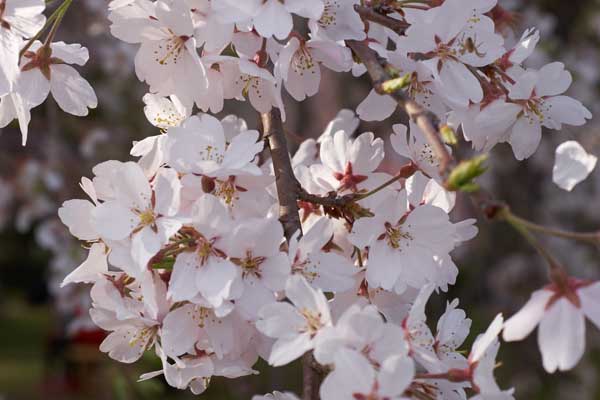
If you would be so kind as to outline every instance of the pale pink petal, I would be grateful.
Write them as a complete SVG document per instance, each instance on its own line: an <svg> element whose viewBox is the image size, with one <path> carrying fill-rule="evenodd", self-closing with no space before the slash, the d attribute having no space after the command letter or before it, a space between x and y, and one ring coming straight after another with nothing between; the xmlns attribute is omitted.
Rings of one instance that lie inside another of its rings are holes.
<svg viewBox="0 0 600 400"><path fill-rule="evenodd" d="M541 320L544 315L548 300L552 297L553 293L546 290L538 290L532 294L528 302L524 305L522 309L510 318L504 323L503 338L506 341L517 341L522 340L529 335Z"/></svg>
<svg viewBox="0 0 600 400"><path fill-rule="evenodd" d="M538 331L538 342L542 356L543 366L547 372L552 373L557 370L564 371L571 369L578 363L583 354L585 346L585 322L583 312L577 308L565 298L560 298L548 309L540 323Z"/></svg>

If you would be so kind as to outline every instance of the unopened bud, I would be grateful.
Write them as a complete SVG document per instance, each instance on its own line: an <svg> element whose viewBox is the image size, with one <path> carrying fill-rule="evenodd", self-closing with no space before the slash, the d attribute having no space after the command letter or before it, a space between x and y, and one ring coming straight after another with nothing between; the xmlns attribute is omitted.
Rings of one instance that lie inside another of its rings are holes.
<svg viewBox="0 0 600 400"><path fill-rule="evenodd" d="M463 161L456 167L454 169L450 174L447 181L447 188L452 191L457 191L474 192L480 188L473 180L483 174L487 169L483 164L487 159L487 155L481 155L472 159Z"/></svg>
<svg viewBox="0 0 600 400"><path fill-rule="evenodd" d="M368 209L363 207L357 203L355 202L351 202L353 203L348 204L345 208L346 213L350 215L353 219L354 220L362 218L371 217L375 216L374 215L372 211Z"/></svg>
<svg viewBox="0 0 600 400"><path fill-rule="evenodd" d="M154 270L172 270L175 262L175 257L166 257L157 262L148 265Z"/></svg>
<svg viewBox="0 0 600 400"><path fill-rule="evenodd" d="M469 381L471 378L471 374L469 370L455 369L450 369L447 373L449 381L457 383Z"/></svg>
<svg viewBox="0 0 600 400"><path fill-rule="evenodd" d="M409 85L411 81L412 73L408 73L400 77L391 79L386 81L381 84L381 88L384 93L390 94L403 89Z"/></svg>
<svg viewBox="0 0 600 400"><path fill-rule="evenodd" d="M451 145L456 145L458 142L454 129L447 125L443 125L440 129L440 133L443 140L446 144Z"/></svg>
<svg viewBox="0 0 600 400"><path fill-rule="evenodd" d="M215 187L215 182L214 178L211 178L206 176L202 176L201 181L201 183L202 189L204 193L211 193L214 191Z"/></svg>

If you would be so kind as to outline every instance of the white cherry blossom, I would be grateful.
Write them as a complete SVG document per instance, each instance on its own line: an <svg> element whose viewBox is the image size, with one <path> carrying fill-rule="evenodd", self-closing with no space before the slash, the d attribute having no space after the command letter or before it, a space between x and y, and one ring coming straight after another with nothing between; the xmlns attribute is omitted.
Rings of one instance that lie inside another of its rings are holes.
<svg viewBox="0 0 600 400"><path fill-rule="evenodd" d="M140 43L141 45L135 59L136 73L139 79L148 83L150 91L161 96L177 95L186 107L192 107L197 95L207 89L206 72L197 52L193 21L190 9L183 1L158 1L154 3L146 1L141 1L113 10L108 18L112 21L111 33L118 38L130 43Z"/></svg>
<svg viewBox="0 0 600 400"><path fill-rule="evenodd" d="M178 255L174 263L169 286L168 296L174 301L192 301L202 304L206 302L215 309L222 308L220 312L225 313L233 307L231 304L224 304L224 302L237 299L241 294L241 274L237 267L226 258L226 254L220 249L225 246L224 239L228 233L233 222L226 208L218 199L211 195L204 195L197 200L193 207L190 217L194 231L188 233L190 239L184 252ZM195 299L199 294L201 299Z"/></svg>
<svg viewBox="0 0 600 400"><path fill-rule="evenodd" d="M301 101L308 97L315 95L318 91L321 78L321 64L334 71L339 72L349 71L352 66L352 56L349 49L330 41L312 39L307 41L292 37L280 52L275 68L282 78L287 90L297 101Z"/></svg>
<svg viewBox="0 0 600 400"><path fill-rule="evenodd" d="M276 339L271 350L268 361L270 365L275 366L284 365L298 358L313 348L318 335L323 329L332 324L327 300L322 291L313 289L302 276L294 275L288 279L285 290L286 297L293 303L279 302L265 305L260 309L256 325L258 330L267 336Z"/></svg>
<svg viewBox="0 0 600 400"><path fill-rule="evenodd" d="M243 292L236 304L236 309L245 317L249 319L256 319L262 306L271 303L275 300L275 292L284 290L286 283L291 271L291 267L287 255L279 250L279 246L283 239L283 228L276 219L268 218L266 219L248 219L237 225L234 230L227 238L225 251L231 262L237 266L242 277L243 285Z"/></svg>
<svg viewBox="0 0 600 400"><path fill-rule="evenodd" d="M0 114L9 121L14 118L18 118L23 138L23 145L26 144L30 119L30 110L44 102L50 93L63 111L78 116L86 116L89 112L88 108L96 108L97 100L94 90L90 85L70 64L85 65L89 57L87 49L78 44L66 44L62 42L53 43L46 46L36 40L23 55L20 65L21 71L14 84L14 92L3 98L0 107Z"/></svg>
<svg viewBox="0 0 600 400"><path fill-rule="evenodd" d="M398 194L388 196L379 207L378 212L374 217L358 219L353 227L348 239L359 248L369 247L369 257L366 277L370 285L401 293L409 286L419 288L428 282L443 284L443 260L454 247L452 237L455 233L455 228L444 211L437 207L425 204L411 210L407 208L406 192L402 191Z"/></svg>
<svg viewBox="0 0 600 400"><path fill-rule="evenodd" d="M354 284L354 276L358 269L342 255L332 251L324 251L323 249L332 239L334 234L333 227L326 219L320 219L298 240L299 232L296 233L290 242L288 253L290 257L293 273L301 275L314 287L327 292L335 292L349 290Z"/></svg>
<svg viewBox="0 0 600 400"><path fill-rule="evenodd" d="M359 0L323 0L324 8L322 15L318 18L311 18L309 22L309 26L313 35L329 39L333 41L346 40L364 40L366 36L361 18L354 9L355 4L359 4Z"/></svg>
<svg viewBox="0 0 600 400"><path fill-rule="evenodd" d="M207 114L197 116L193 116L186 120L181 126L170 129L165 143L167 158L174 169L181 173L191 173L205 175L211 177L224 178L233 175L247 174L260 175L260 170L253 162L255 157L263 148L262 142L258 142L259 133L254 130L248 130L241 132L232 138L226 138L222 123L217 119Z"/></svg>
<svg viewBox="0 0 600 400"><path fill-rule="evenodd" d="M155 179L154 192L142 170L136 163L128 162L120 165L113 173L115 197L97 206L92 213L92 222L100 237L104 239L118 241L131 237L131 256L140 270L144 270L148 262L181 226L181 222L172 217L178 212L179 194L181 185L175 171L171 169L162 169Z"/></svg>
<svg viewBox="0 0 600 400"><path fill-rule="evenodd" d="M510 144L517 159L522 160L531 156L538 148L542 135L542 126L551 129L561 129L562 124L578 126L585 124L586 120L592 117L591 113L578 101L570 97L562 95L569 87L572 81L571 75L559 61L545 65L539 71L528 70L518 77L515 82L510 88L507 99L499 99L486 106L475 116L472 128L468 134L474 142L484 143L484 145L475 145L476 148L490 148L497 143L506 141Z"/></svg>
<svg viewBox="0 0 600 400"><path fill-rule="evenodd" d="M324 137L321 142L320 149L320 157L322 164L311 165L311 171L317 180L327 191L334 190L341 192L351 191L355 192L364 187L364 183L380 164L384 156L383 141L379 138L375 138L373 133L369 132L362 134L353 140L349 137L349 133L339 130L332 136Z"/></svg>
<svg viewBox="0 0 600 400"><path fill-rule="evenodd" d="M410 358L399 356L392 356L386 359L379 369L375 369L367 359L357 351L346 349L340 349L335 356L335 370L326 377L321 387L320 394L322 399L326 400L359 399L404 399L404 392L411 382L415 371L414 364Z"/></svg>
<svg viewBox="0 0 600 400"><path fill-rule="evenodd" d="M600 328L600 319L598 315L598 307L600 283L568 279L562 289L556 284L552 284L545 288L534 292L529 300L522 309L504 324L503 338L507 341L514 341L521 340L528 336L539 323L538 342L542 355L543 366L550 374L558 370L563 371L571 369L578 363L582 356L585 348L585 317L589 318L595 326Z"/></svg>
<svg viewBox="0 0 600 400"><path fill-rule="evenodd" d="M295 394L288 392L282 392L274 391L272 394L270 393L263 396L257 395L253 396L251 400L299 400L299 399Z"/></svg>
<svg viewBox="0 0 600 400"><path fill-rule="evenodd" d="M555 153L555 162L552 173L553 182L566 191L571 191L577 184L586 179L596 166L597 161L597 157L587 153L583 147L577 141L566 141L557 147Z"/></svg>
<svg viewBox="0 0 600 400"><path fill-rule="evenodd" d="M274 36L278 39L285 39L291 31L293 26L292 15L293 14L312 19L319 19L323 13L324 7L322 0L266 0L259 2L255 1L256 7L253 17L253 25L257 32L262 36L267 38Z"/></svg>
<svg viewBox="0 0 600 400"><path fill-rule="evenodd" d="M31 38L42 28L46 20L43 14L45 7L45 2L42 0L2 0L0 3L0 60L0 97L7 94L12 90L19 73L19 53L24 38Z"/></svg>

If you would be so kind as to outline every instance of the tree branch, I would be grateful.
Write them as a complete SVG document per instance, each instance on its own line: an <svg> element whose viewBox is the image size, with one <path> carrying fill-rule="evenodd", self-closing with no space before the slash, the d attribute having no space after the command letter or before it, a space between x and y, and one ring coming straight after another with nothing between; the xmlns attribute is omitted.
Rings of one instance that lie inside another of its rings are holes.
<svg viewBox="0 0 600 400"><path fill-rule="evenodd" d="M442 179L446 178L450 168L454 165L454 161L443 142L439 133L438 127L439 123L438 118L432 113L407 96L404 92L398 90L391 93L385 92L382 86L384 82L388 81L392 78L385 69L382 62L375 51L371 49L366 41L346 41L346 43L365 66L372 82L373 87L378 94L392 96L422 131L427 141L439 162L439 169Z"/></svg>
<svg viewBox="0 0 600 400"><path fill-rule="evenodd" d="M374 22L390 29L400 35L404 33L406 29L410 26L407 22L395 19L387 16L383 14L377 12L373 9L369 7L363 6L357 4L353 6L356 11L364 21Z"/></svg>
<svg viewBox="0 0 600 400"><path fill-rule="evenodd" d="M301 228L301 224L299 216L299 209L297 203L297 196L299 185L294 174L287 146L287 142L284 131L280 111L274 108L268 113L261 113L261 119L264 137L267 141L270 151L274 169L279 203L279 218L284 228L286 239L289 240L295 232Z"/></svg>
<svg viewBox="0 0 600 400"><path fill-rule="evenodd" d="M319 389L322 378L321 374L317 368L319 366L317 365L312 352L306 352L302 359L303 381L303 391L302 400L316 400L320 399Z"/></svg>
<svg viewBox="0 0 600 400"><path fill-rule="evenodd" d="M300 184L295 177L292 166L280 112L278 109L273 108L270 112L260 114L264 137L267 141L271 154L276 180L276 184L279 203L279 218L284 228L285 236L288 241L296 231L301 230L301 225L297 201L301 190ZM316 367L312 352L307 352L302 359L303 375L303 400L318 400L321 376Z"/></svg>

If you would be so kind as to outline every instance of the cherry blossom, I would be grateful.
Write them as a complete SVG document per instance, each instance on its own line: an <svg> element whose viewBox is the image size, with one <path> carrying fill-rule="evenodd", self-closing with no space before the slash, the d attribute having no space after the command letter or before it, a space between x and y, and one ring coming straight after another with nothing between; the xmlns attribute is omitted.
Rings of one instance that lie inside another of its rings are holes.
<svg viewBox="0 0 600 400"><path fill-rule="evenodd" d="M315 340L316 346L314 354L317 361L323 364L336 364L336 354L342 349L351 349L364 354L369 361L376 366L381 365L385 359L391 356L403 357L408 355L409 347L405 340L401 328L393 324L385 323L377 308L372 305L362 306L358 304L351 304L337 320L334 326L325 328Z"/></svg>
<svg viewBox="0 0 600 400"><path fill-rule="evenodd" d="M333 42L312 39L308 41L300 40L293 36L281 51L275 67L281 76L288 91L297 101L302 101L305 97L315 95L318 91L321 78L321 73L320 64L324 65L328 68L337 72L349 71L352 66L352 58L350 50Z"/></svg>
<svg viewBox="0 0 600 400"><path fill-rule="evenodd" d="M261 2L254 2L256 6L253 17L253 23L254 27L259 34L264 37L269 37L274 36L279 39L284 39L291 31L293 26L292 13L304 17L314 19L319 19L323 13L324 7L322 0L266 0Z"/></svg>
<svg viewBox="0 0 600 400"><path fill-rule="evenodd" d="M179 126L190 116L190 112L175 95L168 97L162 97L149 93L144 96L143 100L145 104L144 112L149 122L155 126L162 130L168 130L169 128Z"/></svg>
<svg viewBox="0 0 600 400"><path fill-rule="evenodd" d="M90 311L94 323L104 329L112 331L105 339L100 346L100 350L108 353L110 357L120 362L129 363L137 361L145 351L153 346L157 337L160 322L167 312L168 306L164 299L165 285L158 279L154 279L150 273L146 275L149 280L144 291L145 296L143 301L134 295L137 288L128 286L126 274L118 274L101 279L96 282L91 292L93 307Z"/></svg>
<svg viewBox="0 0 600 400"><path fill-rule="evenodd" d="M410 135L407 135L407 127L401 124L397 124L393 126L394 135L391 135L390 139L392 146L397 153L411 160L425 173L433 177L438 177L438 172L439 162L434 154L432 149L425 139L420 129L412 120L410 123Z"/></svg>
<svg viewBox="0 0 600 400"><path fill-rule="evenodd" d="M180 183L173 169L162 169L155 179L155 193L142 170L137 164L131 162L121 164L114 173L114 198L99 205L92 211L92 222L100 237L105 239L118 241L131 237L131 256L140 270L144 269L149 261L181 226L181 222L173 218L178 210Z"/></svg>
<svg viewBox="0 0 600 400"><path fill-rule="evenodd" d="M354 285L353 275L358 271L355 266L347 260L344 256L333 251L324 251L323 248L332 240L334 233L334 227L325 219L320 219L298 240L299 231L291 240L288 252L293 273L301 275L314 287L327 292L334 292L348 290Z"/></svg>
<svg viewBox="0 0 600 400"><path fill-rule="evenodd" d="M442 6L430 9L414 16L415 22L406 30L406 36L398 41L399 48L406 52L419 52L425 54L428 58L426 64L430 69L435 78L435 85L438 92L451 104L462 106L467 106L470 100L478 104L483 98L483 91L476 75L471 72L467 66L476 67L486 65L501 56L503 52L503 39L493 31L493 24L482 14L492 8L495 2L487 2L484 9L467 7L459 1L445 1Z"/></svg>
<svg viewBox="0 0 600 400"><path fill-rule="evenodd" d="M259 132L249 130L241 132L233 138L226 138L222 122L211 116L206 114L199 116L193 116L188 119L179 127L171 128L165 141L165 149L169 163L180 173L192 173L221 178L232 175L247 174L259 175L260 171L256 165L252 163L256 154L262 150L263 144L258 141Z"/></svg>
<svg viewBox="0 0 600 400"><path fill-rule="evenodd" d="M361 218L354 224L349 240L360 249L369 246L369 260L367 268L367 279L371 285L402 293L407 286L420 287L428 282L443 283L441 274L444 268L443 259L454 247L452 237L455 233L455 228L444 211L437 207L425 204L410 210L399 204L407 204L405 191L389 196L380 205L378 214L371 218Z"/></svg>
<svg viewBox="0 0 600 400"><path fill-rule="evenodd" d="M198 93L201 93L207 89L206 72L196 50L196 40L194 36L194 26L191 13L185 2L176 2L158 1L154 3L142 1L112 10L109 18L112 22L111 33L120 39L130 43L140 43L141 45L135 59L136 73L139 79L148 83L151 92L163 96L177 95L186 107L192 106Z"/></svg>
<svg viewBox="0 0 600 400"><path fill-rule="evenodd" d="M221 250L225 245L224 240L229 232L232 221L226 208L218 199L211 195L204 195L197 200L192 209L190 218L195 231L189 233L191 242L187 246L184 252L178 255L174 263L169 286L168 296L174 301L193 301L202 304L206 302L215 308L232 308L231 304L227 306L223 302L237 299L241 294L241 274L237 267L230 261L226 259L226 254ZM202 299L194 300L199 294Z"/></svg>
<svg viewBox="0 0 600 400"><path fill-rule="evenodd" d="M518 77L510 89L507 100L499 99L484 108L476 116L473 123L473 127L468 134L475 143L479 142L485 145L475 145L476 148L490 148L499 142L505 141L509 142L517 159L522 160L531 156L538 147L542 134L542 126L551 129L561 129L563 123L576 126L582 125L593 116L580 102L570 97L562 95L570 86L572 80L571 75L560 62L555 62L542 67L539 71L528 70Z"/></svg>
<svg viewBox="0 0 600 400"><path fill-rule="evenodd" d="M286 283L291 271L291 267L286 254L279 250L279 245L283 239L283 229L278 221L274 219L249 219L237 225L233 232L228 237L225 250L231 262L237 266L242 277L243 285L243 292L239 300L236 304L236 308L246 317L250 319L256 319L262 306L273 302L275 298L275 292L284 290Z"/></svg>
<svg viewBox="0 0 600 400"><path fill-rule="evenodd" d="M88 115L88 108L97 108L97 99L93 89L87 81L81 77L77 71L68 64L85 65L89 57L87 49L78 44L67 44L60 42L44 45L36 40L23 55L20 65L21 70L14 84L14 92L3 98L0 107L0 125L5 125L16 117L19 121L24 145L26 144L30 119L30 110L42 104L50 93L62 110L73 115L82 116ZM1 123L3 119L7 122Z"/></svg>
<svg viewBox="0 0 600 400"><path fill-rule="evenodd" d="M375 138L373 133L369 132L361 134L356 140L349 139L349 134L344 131L338 131L332 136L324 137L320 146L320 157L322 164L311 165L311 171L318 183L328 191L335 190L340 192L351 191L355 192L365 185L365 181L369 178L384 158L383 142L380 138Z"/></svg>
<svg viewBox="0 0 600 400"><path fill-rule="evenodd" d="M296 359L314 347L314 343L322 329L331 324L331 319L326 299L322 291L313 289L304 278L298 275L291 276L286 285L285 294L292 304L281 302L264 305L259 312L259 318L256 323L257 329L267 336L276 339L271 350L268 361L272 366L279 366L284 365Z"/></svg>
<svg viewBox="0 0 600 400"><path fill-rule="evenodd" d="M586 179L588 175L592 172L596 165L597 157L588 154L582 146L577 141L568 141L563 143L556 148L555 163L553 169L553 182L564 190L571 191L577 184Z"/></svg>
<svg viewBox="0 0 600 400"><path fill-rule="evenodd" d="M600 327L597 310L599 283L569 279L563 288L554 283L532 294L530 299L521 310L507 321L504 326L503 338L507 341L523 340L539 323L538 334L538 342L542 355L543 367L550 373L572 369L579 361L583 354L585 346L585 317L589 318L596 326Z"/></svg>
<svg viewBox="0 0 600 400"><path fill-rule="evenodd" d="M169 386L199 394L207 389L212 377L234 378L259 373L253 368L260 358L277 368L302 358L306 371L318 368L326 375L319 389L322 399L384 400L414 398L512 400L513 390L502 390L494 378L501 329L506 341L522 340L537 326L543 366L549 372L574 368L585 350L585 316L600 327L598 282L551 275L552 283L534 292L521 311L504 323L501 313L475 341L467 358L462 348L473 323L454 298L435 322L427 305L436 292L447 292L460 275L451 252L477 235L475 220L449 217L462 197L457 192L477 189L469 176L481 173L475 162L499 143L509 143L517 161L533 156L539 145L542 130L584 125L592 115L580 101L565 95L573 80L561 62L551 62L536 71L526 65L540 39L540 31L530 27L511 47L505 45L496 0L459 0L373 3L354 0L113 0L107 4L111 33L120 40L137 45L134 64L136 77L149 86L143 100L150 135L134 143L130 153L137 161L108 160L92 167L93 177L80 182L89 199L67 200L58 211L59 219L88 252L61 255L76 267L64 272L62 286L81 282L91 285L90 322L108 333L99 349L118 362L134 363L152 349L160 369L142 374L141 381L162 376ZM98 104L93 88L70 64L85 65L90 55L82 45L53 41L70 1L62 3L46 28L43 0L0 0L0 128L18 119L25 145L32 109L43 103L51 92L62 111L83 117ZM322 67L344 73L349 81L366 73L372 81L367 97L354 110L341 110L323 131L300 143L292 158L285 151L285 101L302 101L320 92ZM568 192L592 172L597 159L572 140L558 146L552 180ZM407 125L395 124L389 137L369 132L357 134L360 121L386 121L400 108L408 113ZM227 110L229 100L246 101L265 129L232 115L219 119L212 114ZM508 207L485 202L486 215L511 221ZM275 392L252 399L296 400L295 394ZM56 235L46 226L42 239L48 247L58 248ZM474 148L466 161L460 134ZM396 164L403 156L409 163L402 168ZM384 161L386 144L394 150ZM30 223L27 212L17 220Z"/></svg>
<svg viewBox="0 0 600 400"><path fill-rule="evenodd" d="M45 2L42 0L4 0L0 2L0 58L2 61L0 64L0 97L6 95L11 91L19 73L19 52L21 48L23 39L33 37L43 26L46 20L45 16L42 14L45 8Z"/></svg>
<svg viewBox="0 0 600 400"><path fill-rule="evenodd" d="M267 394L263 396L257 395L253 396L251 400L298 400L298 397L292 393L286 392L281 392L275 391L271 394Z"/></svg>
<svg viewBox="0 0 600 400"><path fill-rule="evenodd" d="M354 9L354 5L358 4L360 0L323 0L324 8L322 15L318 18L311 18L309 22L309 26L312 33L318 37L323 37L333 41L346 40L362 40L366 37L360 17Z"/></svg>
<svg viewBox="0 0 600 400"><path fill-rule="evenodd" d="M403 394L412 380L414 373L414 365L408 357L392 356L386 359L379 369L375 369L364 356L358 352L347 349L341 349L335 356L335 370L327 376L321 387L320 394L324 400L337 399L404 399Z"/></svg>
<svg viewBox="0 0 600 400"><path fill-rule="evenodd" d="M232 78L229 84L228 92L232 93L231 97L243 100L246 96L254 108L260 112L267 112L273 107L282 109L281 90L274 76L267 70L248 60L240 59L237 65L240 71L232 74Z"/></svg>

